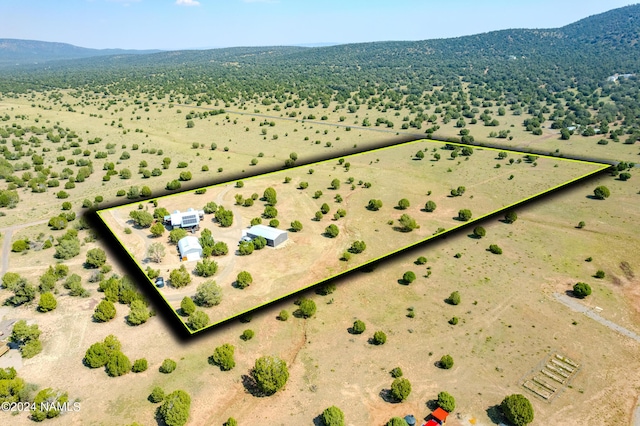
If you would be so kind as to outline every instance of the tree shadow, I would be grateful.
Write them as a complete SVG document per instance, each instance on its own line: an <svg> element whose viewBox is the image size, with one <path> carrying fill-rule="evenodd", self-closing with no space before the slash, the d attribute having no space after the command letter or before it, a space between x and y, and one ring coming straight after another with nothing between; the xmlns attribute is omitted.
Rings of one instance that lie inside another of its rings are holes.
<svg viewBox="0 0 640 426"><path fill-rule="evenodd" d="M413 231L404 227L398 226L393 226L392 229L397 232L406 233Z"/></svg>
<svg viewBox="0 0 640 426"><path fill-rule="evenodd" d="M585 198L593 200L602 200L602 199L597 197L594 195L587 195Z"/></svg>
<svg viewBox="0 0 640 426"><path fill-rule="evenodd" d="M395 398L393 396L390 389L382 389L379 393L379 395L383 401L387 402L388 403L396 404L400 402Z"/></svg>
<svg viewBox="0 0 640 426"><path fill-rule="evenodd" d="M254 378L244 373L241 377L242 383L245 391L255 397L263 397L268 396L260 390Z"/></svg>
<svg viewBox="0 0 640 426"><path fill-rule="evenodd" d="M431 411L433 411L439 407L439 406L436 399L433 399L426 401L425 406Z"/></svg>
<svg viewBox="0 0 640 426"><path fill-rule="evenodd" d="M312 419L313 425L316 426L325 426L325 423L322 417L322 414L320 414L318 415Z"/></svg>
<svg viewBox="0 0 640 426"><path fill-rule="evenodd" d="M483 237L481 237L472 233L471 234L467 234L467 237L472 239L479 240Z"/></svg>
<svg viewBox="0 0 640 426"><path fill-rule="evenodd" d="M397 283L400 285L407 286L411 284L410 282L404 280L404 279L401 278L397 280Z"/></svg>
<svg viewBox="0 0 640 426"><path fill-rule="evenodd" d="M486 409L486 411L487 415L491 421L491 422L495 424L499 424L506 423L507 420L504 417L500 409L500 405L494 405Z"/></svg>

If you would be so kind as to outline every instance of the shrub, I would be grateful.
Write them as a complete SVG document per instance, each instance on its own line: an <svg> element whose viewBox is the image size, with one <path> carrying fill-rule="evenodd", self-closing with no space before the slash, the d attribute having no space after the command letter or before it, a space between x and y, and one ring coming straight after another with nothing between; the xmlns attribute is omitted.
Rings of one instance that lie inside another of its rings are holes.
<svg viewBox="0 0 640 426"><path fill-rule="evenodd" d="M128 357L118 350L109 355L109 359L106 365L106 371L109 376L113 377L117 377L126 374L130 372L132 368L131 363Z"/></svg>
<svg viewBox="0 0 640 426"><path fill-rule="evenodd" d="M242 241L239 245L238 247L238 251L239 255L248 255L252 254L255 248L254 244L255 243L246 241Z"/></svg>
<svg viewBox="0 0 640 426"><path fill-rule="evenodd" d="M450 413L454 411L456 406L455 402L455 398L447 392L442 391L438 393L437 402L438 406L444 410Z"/></svg>
<svg viewBox="0 0 640 426"><path fill-rule="evenodd" d="M209 307L218 305L221 301L222 297L222 289L215 281L211 280L200 284L197 289L196 293L194 297L194 302L199 306L205 307Z"/></svg>
<svg viewBox="0 0 640 426"><path fill-rule="evenodd" d="M235 367L234 354L235 346L228 344L224 344L216 348L215 349L212 358L213 363L219 367L223 371L228 371Z"/></svg>
<svg viewBox="0 0 640 426"><path fill-rule="evenodd" d="M599 186L594 189L594 194L595 198L602 200L603 200L609 197L610 193L609 189L605 186Z"/></svg>
<svg viewBox="0 0 640 426"><path fill-rule="evenodd" d="M303 228L303 226L301 222L297 220L291 222L291 230L294 232L298 232L302 230Z"/></svg>
<svg viewBox="0 0 640 426"><path fill-rule="evenodd" d="M349 249L349 252L356 254L361 253L366 249L366 243L363 241L354 241Z"/></svg>
<svg viewBox="0 0 640 426"><path fill-rule="evenodd" d="M257 359L254 367L251 373L259 389L266 395L271 395L284 387L288 379L289 375L286 362L277 357L271 356L264 356Z"/></svg>
<svg viewBox="0 0 640 426"><path fill-rule="evenodd" d="M245 329L247 330L244 330L240 337L242 340L247 341L253 338L255 334L255 332L254 331L250 329Z"/></svg>
<svg viewBox="0 0 640 426"><path fill-rule="evenodd" d="M148 361L144 358L142 358L135 361L132 367L132 371L135 373L142 372L148 369Z"/></svg>
<svg viewBox="0 0 640 426"><path fill-rule="evenodd" d="M439 362L439 366L444 369L451 369L454 363L453 358L449 355L448 354L442 356Z"/></svg>
<svg viewBox="0 0 640 426"><path fill-rule="evenodd" d="M382 331L376 331L373 336L373 343L376 345L381 345L385 343L387 338L386 334Z"/></svg>
<svg viewBox="0 0 640 426"><path fill-rule="evenodd" d="M144 301L137 299L130 302L130 311L127 317L128 324L136 326L145 323L149 319L150 315L149 311Z"/></svg>
<svg viewBox="0 0 640 426"><path fill-rule="evenodd" d="M299 306L298 313L301 317L306 318L308 318L312 316L316 313L316 305L314 301L310 299L303 299L300 304Z"/></svg>
<svg viewBox="0 0 640 426"><path fill-rule="evenodd" d="M472 216L472 212L468 209L460 209L458 213L458 219L462 221L466 221L470 220Z"/></svg>
<svg viewBox="0 0 640 426"><path fill-rule="evenodd" d="M409 380L405 378L397 378L392 382L391 389L391 396L398 401L403 401L410 395L411 391L411 384Z"/></svg>
<svg viewBox="0 0 640 426"><path fill-rule="evenodd" d="M102 342L98 342L91 345L87 350L85 356L83 360L86 365L91 368L97 368L105 366L109 358L109 351Z"/></svg>
<svg viewBox="0 0 640 426"><path fill-rule="evenodd" d="M418 257L415 263L419 265L423 265L427 263L427 258L423 256L419 256L421 257Z"/></svg>
<svg viewBox="0 0 640 426"><path fill-rule="evenodd" d="M452 325L457 325L459 321L458 317L454 317L456 316L453 317L447 322Z"/></svg>
<svg viewBox="0 0 640 426"><path fill-rule="evenodd" d="M237 420L235 418L231 417L224 423L224 425L222 426L238 426Z"/></svg>
<svg viewBox="0 0 640 426"><path fill-rule="evenodd" d="M253 279L250 273L246 271L241 271L237 276L236 284L239 288L243 289L252 284L253 280Z"/></svg>
<svg viewBox="0 0 640 426"><path fill-rule="evenodd" d="M452 292L446 302L452 305L457 305L461 302L461 298L459 292L457 291L453 291L455 292Z"/></svg>
<svg viewBox="0 0 640 426"><path fill-rule="evenodd" d="M54 295L50 292L46 292L41 294L38 306L38 310L41 312L49 312L57 307L57 302Z"/></svg>
<svg viewBox="0 0 640 426"><path fill-rule="evenodd" d="M577 297L582 299L588 296L592 293L592 290L588 283L581 282L577 282L573 287L573 294Z"/></svg>
<svg viewBox="0 0 640 426"><path fill-rule="evenodd" d="M401 368L399 367L394 367L390 372L390 373L393 378L398 378L403 376L403 373Z"/></svg>
<svg viewBox="0 0 640 426"><path fill-rule="evenodd" d="M504 398L500 406L502 412L509 422L516 426L524 426L532 422L534 418L534 413L533 408L529 400L524 396L520 394L513 394Z"/></svg>
<svg viewBox="0 0 640 426"><path fill-rule="evenodd" d="M369 200L367 207L370 210L375 211L379 210L382 206L383 205L381 200L374 199L370 199L372 200Z"/></svg>
<svg viewBox="0 0 640 426"><path fill-rule="evenodd" d="M165 397L163 403L158 410L158 417L168 426L183 426L188 422L191 399L187 393L181 390L176 390Z"/></svg>
<svg viewBox="0 0 640 426"><path fill-rule="evenodd" d="M339 233L339 229L335 224L331 224L325 228L325 235L326 235L331 238L335 238Z"/></svg>
<svg viewBox="0 0 640 426"><path fill-rule="evenodd" d="M188 296L186 296L182 299L181 304L181 310L182 314L188 316L192 314L196 309L196 305L192 298Z"/></svg>
<svg viewBox="0 0 640 426"><path fill-rule="evenodd" d="M101 322L106 322L112 319L116 316L116 309L114 303L110 301L105 299L100 302L96 307L94 311L93 317L96 321Z"/></svg>
<svg viewBox="0 0 640 426"><path fill-rule="evenodd" d="M17 240L13 242L12 247L12 251L18 253L22 252L29 249L29 245L27 241L23 240Z"/></svg>
<svg viewBox="0 0 640 426"><path fill-rule="evenodd" d="M408 423L401 417L393 417L387 422L386 426L408 426ZM438 155L440 154L435 154Z"/></svg>
<svg viewBox="0 0 640 426"><path fill-rule="evenodd" d="M489 247L489 251L494 254L498 254L498 255L502 254L502 250L499 246L495 244L491 244Z"/></svg>
<svg viewBox="0 0 640 426"><path fill-rule="evenodd" d="M203 311L197 310L189 316L189 320L187 322L187 326L191 329L195 331L203 328L207 326L210 320L208 315Z"/></svg>
<svg viewBox="0 0 640 426"><path fill-rule="evenodd" d="M473 231L473 235L477 238L481 238L485 236L486 236L486 229L481 226L476 226Z"/></svg>
<svg viewBox="0 0 640 426"><path fill-rule="evenodd" d="M354 321L352 328L354 334L362 334L366 329L366 325L363 321L359 320L355 320L357 321Z"/></svg>
<svg viewBox="0 0 640 426"><path fill-rule="evenodd" d="M48 225L54 230L59 230L64 229L68 226L68 221L65 216L61 215L61 216L54 217L49 220Z"/></svg>
<svg viewBox="0 0 640 426"><path fill-rule="evenodd" d="M398 207L400 210L404 210L410 207L410 203L408 199L404 198L398 201Z"/></svg>
<svg viewBox="0 0 640 426"><path fill-rule="evenodd" d="M517 219L518 217L515 211L510 211L505 214L505 222L509 223L510 224L514 223Z"/></svg>
<svg viewBox="0 0 640 426"><path fill-rule="evenodd" d="M281 310L277 318L281 321L287 321L288 317L289 319L289 315L288 311L284 310Z"/></svg>
<svg viewBox="0 0 640 426"><path fill-rule="evenodd" d="M164 398L165 394L163 389L157 386L155 387L154 387L148 399L152 402L155 403L161 402Z"/></svg>
<svg viewBox="0 0 640 426"><path fill-rule="evenodd" d="M415 281L416 277L415 273L412 271L408 271L403 274L403 281L408 284L413 283L411 282Z"/></svg>
<svg viewBox="0 0 640 426"><path fill-rule="evenodd" d="M429 212L433 212L436 208L437 207L435 202L430 200L426 202L425 207L425 211Z"/></svg>
<svg viewBox="0 0 640 426"><path fill-rule="evenodd" d="M580 221L577 226L577 228L581 229L585 227L586 225L587 224L583 221Z"/></svg>
<svg viewBox="0 0 640 426"><path fill-rule="evenodd" d="M169 374L173 372L176 368L178 364L174 361L170 359L165 359L159 369L160 372L165 374Z"/></svg>
<svg viewBox="0 0 640 426"><path fill-rule="evenodd" d="M599 279L603 279L605 276L605 272L603 270L599 270L595 273L594 277Z"/></svg>
<svg viewBox="0 0 640 426"><path fill-rule="evenodd" d="M419 228L419 226L415 220L410 216L406 214L403 214L399 220L399 222L401 226L401 230L404 232L409 232L415 229Z"/></svg>
<svg viewBox="0 0 640 426"><path fill-rule="evenodd" d="M169 234L169 241L174 244L176 244L183 238L187 236L187 232L185 229L181 228L177 228L172 230L171 230Z"/></svg>
<svg viewBox="0 0 640 426"><path fill-rule="evenodd" d="M106 262L106 254L104 250L100 248L95 248L89 250L86 255L86 262L85 262L88 267L95 268L99 268L103 266Z"/></svg>
<svg viewBox="0 0 640 426"><path fill-rule="evenodd" d="M55 391L51 388L45 388L38 392L33 401L33 407L36 407L31 413L31 419L38 422L48 418L54 418L60 415L60 414L63 409L62 407L69 403L68 396L66 392Z"/></svg>
<svg viewBox="0 0 640 426"><path fill-rule="evenodd" d="M171 284L174 288L178 288L183 287L191 283L191 277L189 273L186 269L184 265L181 265L179 269L175 269L171 271L170 276L170 280Z"/></svg>
<svg viewBox="0 0 640 426"><path fill-rule="evenodd" d="M159 237L165 232L165 228L163 224L160 222L156 223L150 227L150 231L153 236L155 237Z"/></svg>
<svg viewBox="0 0 640 426"><path fill-rule="evenodd" d="M215 274L218 269L218 264L214 261L206 258L201 261L197 262L195 269L195 274L202 277L209 277Z"/></svg>
<svg viewBox="0 0 640 426"><path fill-rule="evenodd" d="M344 414L341 409L335 406L332 406L325 409L322 414L322 420L325 426L345 426L345 421Z"/></svg>

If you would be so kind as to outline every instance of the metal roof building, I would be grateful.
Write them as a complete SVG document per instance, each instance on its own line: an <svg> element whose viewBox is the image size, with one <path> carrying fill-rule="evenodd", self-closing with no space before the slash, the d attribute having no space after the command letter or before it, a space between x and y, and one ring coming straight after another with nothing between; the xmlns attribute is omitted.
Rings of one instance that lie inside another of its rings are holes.
<svg viewBox="0 0 640 426"><path fill-rule="evenodd" d="M183 238L178 241L178 248L180 256L183 261L187 261L200 260L202 256L202 248L199 242L197 237L193 236L188 236Z"/></svg>
<svg viewBox="0 0 640 426"><path fill-rule="evenodd" d="M287 231L263 225L254 225L247 230L246 233L249 237L254 238L260 236L265 238L268 246L276 247L288 239L288 235Z"/></svg>

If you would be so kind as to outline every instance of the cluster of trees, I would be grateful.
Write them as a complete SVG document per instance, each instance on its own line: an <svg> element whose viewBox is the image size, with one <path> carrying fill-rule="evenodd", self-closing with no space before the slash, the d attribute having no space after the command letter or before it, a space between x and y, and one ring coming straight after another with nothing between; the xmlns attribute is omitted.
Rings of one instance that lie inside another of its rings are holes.
<svg viewBox="0 0 640 426"><path fill-rule="evenodd" d="M189 419L191 402L191 397L186 391L178 390L166 395L163 389L159 387L155 387L152 391L148 398L153 403L162 403L157 409L157 416L162 422L168 426L184 426Z"/></svg>
<svg viewBox="0 0 640 426"><path fill-rule="evenodd" d="M115 335L109 335L101 342L97 342L91 345L87 350L83 359L83 364L90 368L99 368L104 367L107 374L112 377L117 377L128 373L133 370L135 364L135 372L144 371L147 360L141 361L139 360L133 365L127 356L121 350L121 344Z"/></svg>
<svg viewBox="0 0 640 426"><path fill-rule="evenodd" d="M31 358L42 351L42 344L39 339L41 332L37 324L28 325L25 320L19 320L14 325L10 337L10 341L16 345L20 351L23 358Z"/></svg>

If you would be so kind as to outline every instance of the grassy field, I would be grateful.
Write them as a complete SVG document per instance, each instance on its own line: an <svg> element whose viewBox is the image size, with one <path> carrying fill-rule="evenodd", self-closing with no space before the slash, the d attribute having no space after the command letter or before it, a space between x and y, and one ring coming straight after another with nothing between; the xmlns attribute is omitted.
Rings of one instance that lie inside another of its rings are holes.
<svg viewBox="0 0 640 426"><path fill-rule="evenodd" d="M463 225L457 218L459 209L471 208L476 219L570 181L602 169L602 165L549 158L537 159L535 166L520 154L510 151L508 155L520 161L509 164L508 158L499 159L495 150L476 150L470 157L448 158L451 152L441 143L423 141L341 158L343 165L333 160L245 180L241 189L234 182L208 188L205 194L184 193L157 199L159 206L171 211L192 207L200 209L210 200L234 212L234 224L228 228L216 227L215 220L207 216L200 229L210 229L215 240L225 242L230 248L230 255L215 258L219 267L214 279L223 287L223 303L205 310L214 324L285 296L340 273L432 237L440 229L446 230ZM101 217L143 271L148 266L165 271L176 269L181 263L175 245L171 245L166 237L153 238L147 229L137 229L128 235L123 230L134 226L129 214L139 209L138 202L100 212ZM235 248L244 228L255 218L260 218L267 203L258 201L250 207L238 206L234 197L250 198L252 194L261 194L270 186L278 195L277 210L281 228L286 230L292 221L299 220L305 228L300 232L290 232L287 243L275 249L268 248L249 256L238 256ZM184 296L194 296L197 285L211 279L197 277L194 272L192 284L185 288L165 288L160 291L167 302L177 311ZM148 262L147 251L151 243L157 240L163 241L168 255L158 265ZM243 270L252 273L255 283L242 291L231 286L238 273ZM364 253L355 255L348 261L339 260L355 240L364 240L368 244ZM416 219L420 229L402 233L398 220L403 213ZM383 207L378 211L370 211L366 207L370 199L381 199ZM415 158L418 150L431 156L437 153L444 158L439 161ZM336 225L340 233L334 238L327 238L325 228L331 224ZM314 216L325 202L331 210L319 221ZM451 197L451 190L466 185L467 189L462 196ZM429 199L438 205L434 212L425 212L425 204ZM411 205L401 210L397 206L401 198L410 200ZM337 220L333 216L338 209L345 209L346 216ZM187 262L188 271L194 270L196 261ZM335 178L341 187L333 189L331 185ZM307 189L301 189L301 182L308 183ZM316 198L317 191L323 194Z"/></svg>
<svg viewBox="0 0 640 426"><path fill-rule="evenodd" d="M309 319L276 320L281 309L296 310L291 298L254 313L250 322L232 321L187 342L173 335L166 319L158 315L136 328L126 323L127 305L117 304L117 317L105 324L92 321L93 310L103 297L83 264L88 248L104 247L114 273L127 273L100 239L93 241L88 230L80 231L81 253L65 263L80 276L90 296L78 299L59 289L57 310L42 314L36 311L37 300L17 308L0 307L0 319L27 319L40 325L44 352L23 361L17 373L29 383L62 390L81 401L81 410L46 422L51 425L154 424L156 406L146 399L154 386L188 391L192 399L189 425L221 424L232 415L242 424L308 424L327 407L335 404L345 412L347 424L384 425L392 416L412 413L421 419L430 412L427 404L443 389L456 397L457 406L447 425L488 425L500 423L495 408L506 394L523 393L531 400L537 416L532 424L601 425L628 424L638 396L638 343L564 306L552 294L566 292L579 280L591 284L594 294L579 303L602 308L601 317L640 333L640 298L637 226L640 208L636 176L627 182L603 174L517 209L518 220L510 225L493 218L482 221L488 235L478 240L461 231L380 263L372 272L358 272L338 280L336 292L326 296L307 294L318 304L317 314ZM25 156L11 163L30 161L31 154L44 154L44 166L62 175L70 159L91 158L95 172L68 191L69 199L55 197L67 180L41 194L17 187L21 199L16 209L0 209L0 241L63 235L45 225L66 200L80 216L85 198L96 208L113 204L118 190L147 184L156 197L167 193L163 187L185 170L193 172L192 187L232 180L281 167L291 152L297 152L300 164L322 156L342 156L397 136L405 111L375 111L362 106L356 114L303 107L296 118L286 121L280 112L254 105L230 105L224 114L193 119L195 126L187 129L185 115L196 106L139 105L124 99L105 109L108 100L95 96L74 97L67 93L57 102L46 93L0 100L0 115L10 114L7 125L59 127L75 131L79 137L54 143L43 136L23 148ZM330 172L374 183L370 189L356 187L348 214L335 224L356 229L367 214L380 216L380 223L366 223L393 238L405 237L385 223L400 216L393 207L403 195L395 186L409 187L410 208L425 235L452 224L460 200L475 213L499 205L506 194L548 184L547 178L566 172L563 182L576 176L567 162L554 169L552 160L539 159L537 168L525 163L493 169L498 160L477 161L489 151L475 150L472 159L411 161L415 149L392 160L385 154L377 164L356 166L347 174L329 162L327 171L293 176L294 169L283 172L293 178L289 185L277 179L279 221L306 220L301 236L317 237L331 219L316 223L310 219L322 200L337 209L329 195ZM597 144L598 137L574 136L563 142L550 130L538 138L521 130L522 116L511 116L509 110L497 128L467 125L477 141L585 157L635 161L638 147L621 143ZM541 400L521 387L521 381L548 355L559 351L582 365L577 377L551 403ZM132 361L143 356L150 362L148 371L115 378L81 364L87 348L111 333L119 337L123 351ZM290 378L284 390L266 398L253 397L244 385L256 357L279 354L289 364ZM36 285L48 266L56 263L52 249L5 254L9 271L16 271ZM392 381L389 371L399 365L414 387L405 403L386 403L384 396ZM372 166L391 174L397 166L454 180L416 185L396 175L386 182ZM224 373L207 362L215 347L228 342L236 347L236 368ZM306 197L321 188L321 199L307 199L306 217L284 197L302 177L309 181ZM428 189L438 196L438 214L451 210L441 224L427 222L422 211ZM245 188L228 190L222 203L232 208L234 193L261 193L265 186L257 179L245 179ZM132 178L104 180L103 162L114 162L115 170L130 169ZM382 116L394 121L395 127L355 127L367 114L371 122ZM244 225L262 212L263 202L250 208L236 207ZM27 414L0 413L0 421L31 425ZM144 178L138 173L141 160L163 172L161 176ZM157 371L165 357L179 363L176 372L166 375ZM612 191L608 200L589 199L597 185L605 185ZM370 197L383 199L383 210L371 213L363 208ZM376 330L383 330L389 338L381 347L367 343ZM483 137L485 132L510 129L514 140ZM446 353L456 362L446 371L433 365ZM435 134L454 138L459 130L448 122ZM347 332L357 318L368 326L361 336ZM464 197L446 198L447 190L462 185L468 187ZM335 262L355 233L325 258ZM462 302L455 307L443 302L454 291L460 291ZM409 286L397 282L410 269L419 277ZM245 328L255 330L255 337L245 342L239 338ZM503 255L488 253L488 244L499 244ZM190 195L195 200L211 199L213 188L203 195ZM478 174L501 177L482 184ZM95 159L95 153L115 150L104 159ZM413 263L419 255L429 259L425 266ZM599 268L607 273L602 280L592 277ZM81 138L79 154L69 145ZM343 183L340 191L344 199L351 190ZM163 157L171 158L169 169L162 169ZM447 323L454 315L460 319L456 326ZM103 140L90 146L86 141L98 137ZM0 300L12 294L0 288ZM310 112L318 118L301 122ZM513 172L513 185L503 184ZM188 168L176 168L182 160Z"/></svg>

